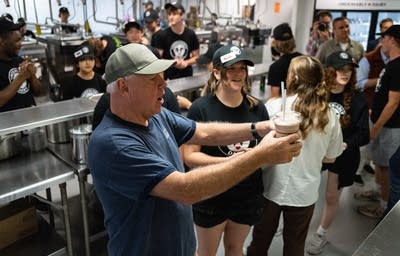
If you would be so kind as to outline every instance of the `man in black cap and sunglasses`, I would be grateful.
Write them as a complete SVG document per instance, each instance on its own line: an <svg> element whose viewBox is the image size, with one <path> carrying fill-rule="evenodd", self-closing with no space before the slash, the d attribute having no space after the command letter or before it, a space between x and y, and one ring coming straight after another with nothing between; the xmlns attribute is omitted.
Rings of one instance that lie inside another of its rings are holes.
<svg viewBox="0 0 400 256"><path fill-rule="evenodd" d="M6 17L1 17L0 20L0 112L29 107L36 104L33 96L40 94L40 82L36 76L36 68L33 63L18 56L18 53L21 47L21 43L22 37L20 32L21 24L15 24L13 21Z"/></svg>

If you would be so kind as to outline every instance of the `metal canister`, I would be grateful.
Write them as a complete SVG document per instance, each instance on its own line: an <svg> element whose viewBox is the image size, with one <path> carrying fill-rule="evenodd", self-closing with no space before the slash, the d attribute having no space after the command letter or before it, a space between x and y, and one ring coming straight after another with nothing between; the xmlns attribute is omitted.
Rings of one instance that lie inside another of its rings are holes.
<svg viewBox="0 0 400 256"><path fill-rule="evenodd" d="M72 128L69 130L71 138L72 138L72 157L74 161L80 164L86 164L87 162L87 154L89 139L92 132L92 126L89 124L85 124L77 126L76 126Z"/></svg>

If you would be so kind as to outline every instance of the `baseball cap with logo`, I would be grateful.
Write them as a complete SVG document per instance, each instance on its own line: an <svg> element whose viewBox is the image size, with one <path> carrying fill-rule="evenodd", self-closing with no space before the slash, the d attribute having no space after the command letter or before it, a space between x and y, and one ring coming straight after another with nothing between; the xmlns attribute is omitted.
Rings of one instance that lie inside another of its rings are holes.
<svg viewBox="0 0 400 256"><path fill-rule="evenodd" d="M87 59L94 59L94 52L91 46L87 44L83 44L78 50L74 52L74 56L75 60L79 61Z"/></svg>
<svg viewBox="0 0 400 256"><path fill-rule="evenodd" d="M0 33L2 33L19 30L23 25L19 23L15 24L12 20L5 16L4 16L0 18Z"/></svg>
<svg viewBox="0 0 400 256"><path fill-rule="evenodd" d="M158 13L154 10L146 10L144 13L144 22L146 23L150 23L157 20L158 18L159 20L159 16Z"/></svg>
<svg viewBox="0 0 400 256"><path fill-rule="evenodd" d="M185 14L185 10L184 8L180 3L176 2L171 2L173 3L167 3L164 5L164 9L166 10L170 9L174 11L175 10L181 10L183 14L184 12Z"/></svg>
<svg viewBox="0 0 400 256"><path fill-rule="evenodd" d="M119 78L127 76L133 74L156 74L164 71L174 64L175 60L158 59L152 52L149 48L141 44L131 43L124 46L120 47L111 55L106 64L105 71L105 79L107 83L111 83Z"/></svg>
<svg viewBox="0 0 400 256"><path fill-rule="evenodd" d="M293 38L293 34L291 29L288 23L282 23L274 28L272 36L275 40L281 41L285 41L289 40Z"/></svg>
<svg viewBox="0 0 400 256"><path fill-rule="evenodd" d="M396 38L400 38L400 25L392 25L392 26L388 28L385 32L379 33L376 34L379 35L383 36L388 35L392 36Z"/></svg>
<svg viewBox="0 0 400 256"><path fill-rule="evenodd" d="M351 65L354 67L358 67L358 64L356 64L351 56L351 55L346 52L342 51L338 51L333 53L327 57L326 66L327 67L332 67L336 69L339 69L346 65Z"/></svg>
<svg viewBox="0 0 400 256"><path fill-rule="evenodd" d="M243 61L247 64L245 65L254 66L254 63L246 57L242 49L241 50L238 46L232 45L227 45L220 48L214 53L212 61L214 67L222 66L224 67L228 67L240 61Z"/></svg>

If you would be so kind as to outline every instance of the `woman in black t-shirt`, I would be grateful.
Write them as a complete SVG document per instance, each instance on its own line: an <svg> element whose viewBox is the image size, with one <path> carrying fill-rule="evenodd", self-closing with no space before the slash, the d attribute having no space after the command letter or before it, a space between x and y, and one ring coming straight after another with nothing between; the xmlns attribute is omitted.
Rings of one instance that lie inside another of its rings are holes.
<svg viewBox="0 0 400 256"><path fill-rule="evenodd" d="M343 140L346 144L346 148L333 164L328 164L323 167L328 170L328 178L326 190L325 201L322 218L317 231L313 236L307 249L307 252L314 255L322 252L324 246L327 242L326 235L329 227L333 221L339 206L339 199L343 188L353 185L354 176L358 168L360 160L360 146L368 144L369 140L368 106L366 100L362 94L356 90L355 86L356 80L356 70L357 64L353 62L352 57L346 52L339 51L331 54L327 59L325 72L326 78L326 82L330 89L329 106L336 111L337 116L340 120L343 136Z"/></svg>
<svg viewBox="0 0 400 256"><path fill-rule="evenodd" d="M250 227L259 221L262 215L262 194L263 190L261 170L258 170L238 184L223 193L193 205L193 214L198 240L198 255L215 255L223 233L225 250L227 255L241 255L244 242L250 230ZM253 66L254 64L244 56L243 50L231 44L220 48L215 52L212 60L214 68L207 83L203 89L205 95L195 100L188 112L188 117L196 121L216 121L237 123L246 122L253 122L253 128L256 122L269 119L265 106L261 102L247 94L249 87L247 65ZM214 146L198 145L184 145L184 158L186 165L192 168L205 165L222 162L231 157L244 153L257 145L261 138L254 133L254 139L247 141L239 141L235 144Z"/></svg>

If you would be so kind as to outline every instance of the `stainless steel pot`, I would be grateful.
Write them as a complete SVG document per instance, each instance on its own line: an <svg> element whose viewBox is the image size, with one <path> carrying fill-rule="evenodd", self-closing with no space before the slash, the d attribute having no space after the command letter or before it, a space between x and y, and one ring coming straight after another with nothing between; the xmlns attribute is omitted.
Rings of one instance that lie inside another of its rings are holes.
<svg viewBox="0 0 400 256"><path fill-rule="evenodd" d="M79 120L73 120L71 121L67 121L59 123L48 125L46 127L47 138L50 143L66 143L70 142L70 138L69 129L73 127L74 125L79 124Z"/></svg>
<svg viewBox="0 0 400 256"><path fill-rule="evenodd" d="M74 161L80 164L86 164L87 162L87 152L88 148L89 138L92 132L92 128L91 124L85 124L77 126L76 126L70 129L70 133L72 140L72 157Z"/></svg>
<svg viewBox="0 0 400 256"><path fill-rule="evenodd" d="M3 160L8 159L16 155L22 151L21 133L17 132L19 133L13 133L5 135L0 136L0 160Z"/></svg>
<svg viewBox="0 0 400 256"><path fill-rule="evenodd" d="M27 135L27 146L30 151L37 152L43 150L47 147L47 143L46 132L44 128L40 127L41 128L35 128L30 130L26 130L23 134Z"/></svg>

